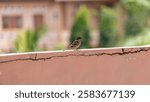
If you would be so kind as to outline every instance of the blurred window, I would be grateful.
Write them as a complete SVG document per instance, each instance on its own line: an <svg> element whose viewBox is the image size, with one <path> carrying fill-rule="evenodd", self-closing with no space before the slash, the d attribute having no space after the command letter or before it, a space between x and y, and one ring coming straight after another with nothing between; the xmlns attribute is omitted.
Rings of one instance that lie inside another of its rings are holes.
<svg viewBox="0 0 150 102"><path fill-rule="evenodd" d="M41 26L42 24L43 26L43 15L41 14L37 14L35 15L34 16L34 27L37 28Z"/></svg>
<svg viewBox="0 0 150 102"><path fill-rule="evenodd" d="M22 28L22 17L20 16L3 16L2 19L2 23L3 29L11 29Z"/></svg>

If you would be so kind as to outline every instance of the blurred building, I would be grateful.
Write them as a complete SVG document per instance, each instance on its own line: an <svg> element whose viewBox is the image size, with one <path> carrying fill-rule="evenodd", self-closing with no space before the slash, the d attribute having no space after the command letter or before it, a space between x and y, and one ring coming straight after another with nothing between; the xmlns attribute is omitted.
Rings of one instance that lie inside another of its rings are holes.
<svg viewBox="0 0 150 102"><path fill-rule="evenodd" d="M98 39L97 38L98 32L97 28L98 18L94 15L95 12L99 10L101 5L106 5L111 6L117 1L115 0L0 0L0 49L3 50L9 50L12 46L12 42L15 38L18 31L22 29L34 28L44 23L48 26L48 32L41 39L39 43L39 46L43 46L52 47L57 43L59 42L63 42L63 44L67 45L68 41L69 34L72 23L76 12L81 5L85 5L89 9L90 13L94 13L93 14L90 18L90 24L92 35L92 39L91 43L95 46Z"/></svg>

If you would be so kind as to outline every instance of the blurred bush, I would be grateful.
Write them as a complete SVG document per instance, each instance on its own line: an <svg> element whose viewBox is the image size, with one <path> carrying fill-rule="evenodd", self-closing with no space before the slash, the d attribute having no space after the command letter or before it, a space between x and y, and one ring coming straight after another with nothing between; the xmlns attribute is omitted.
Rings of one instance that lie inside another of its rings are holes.
<svg viewBox="0 0 150 102"><path fill-rule="evenodd" d="M118 37L119 37L117 33L117 26L116 24L117 20L116 15L117 17L116 12L114 9L104 6L102 6L101 9L99 19L100 22L99 23L100 39L99 46L102 47L114 47L117 43L119 39Z"/></svg>
<svg viewBox="0 0 150 102"><path fill-rule="evenodd" d="M126 13L125 27L124 25L125 31L125 35L128 36L134 36L138 34L140 34L140 32L141 32L145 29L147 25L147 22L149 15L148 11L149 13L148 6L144 3L148 3L148 1L146 0L121 0L122 5L123 5L126 10L127 15ZM149 3L150 5L150 0Z"/></svg>
<svg viewBox="0 0 150 102"><path fill-rule="evenodd" d="M100 36L99 46L102 47L106 47L123 46L127 46L125 45L134 46L139 45L150 44L149 41L149 34L146 34L145 31L147 29L150 29L150 28L148 28L148 19L150 19L150 1L148 0L119 0L114 7L110 7L102 6L101 9L99 18L100 20L99 26ZM118 27L120 29L118 30ZM121 17L123 18L118 18ZM118 21L120 20L121 22ZM123 37L125 38L122 38Z"/></svg>
<svg viewBox="0 0 150 102"><path fill-rule="evenodd" d="M16 38L14 42L15 51L18 52L24 52L35 51L36 50L38 41L42 35L46 32L46 26L43 26L43 25L39 27L34 30L30 30L30 29L23 31L22 31L18 33Z"/></svg>
<svg viewBox="0 0 150 102"><path fill-rule="evenodd" d="M85 6L81 6L77 12L75 16L75 17L71 30L70 43L72 43L74 41L77 36L78 36L82 37L81 41L82 40L81 48L87 48L91 46L89 46L90 44L90 38L89 23L89 13L86 7Z"/></svg>
<svg viewBox="0 0 150 102"><path fill-rule="evenodd" d="M134 37L129 37L125 39L125 41L119 46L137 46L146 45L150 44L150 29L149 31L145 30L147 31L142 32L136 36Z"/></svg>

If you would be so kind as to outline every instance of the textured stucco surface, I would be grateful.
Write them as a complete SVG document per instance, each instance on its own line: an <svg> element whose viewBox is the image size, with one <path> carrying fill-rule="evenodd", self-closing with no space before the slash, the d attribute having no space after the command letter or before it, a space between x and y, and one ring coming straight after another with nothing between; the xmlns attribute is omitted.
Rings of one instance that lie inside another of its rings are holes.
<svg viewBox="0 0 150 102"><path fill-rule="evenodd" d="M114 84L131 84L129 85L136 84L150 84L150 48L148 47L137 47L135 48L124 48L102 49L96 49L84 50L72 51L44 52L22 53L23 54L0 55L0 84L48 84L46 85L55 84L70 84L68 85L76 84L74 85L79 84L79 85L84 84L98 84L96 85L107 84L109 85Z"/></svg>

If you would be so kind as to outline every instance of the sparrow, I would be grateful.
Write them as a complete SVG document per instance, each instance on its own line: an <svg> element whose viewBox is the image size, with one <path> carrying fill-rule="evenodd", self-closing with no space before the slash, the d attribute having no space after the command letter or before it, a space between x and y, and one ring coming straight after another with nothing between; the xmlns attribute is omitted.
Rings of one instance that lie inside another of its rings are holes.
<svg viewBox="0 0 150 102"><path fill-rule="evenodd" d="M75 50L79 48L81 44L81 37L77 37L71 44L68 48L69 49L75 49Z"/></svg>

